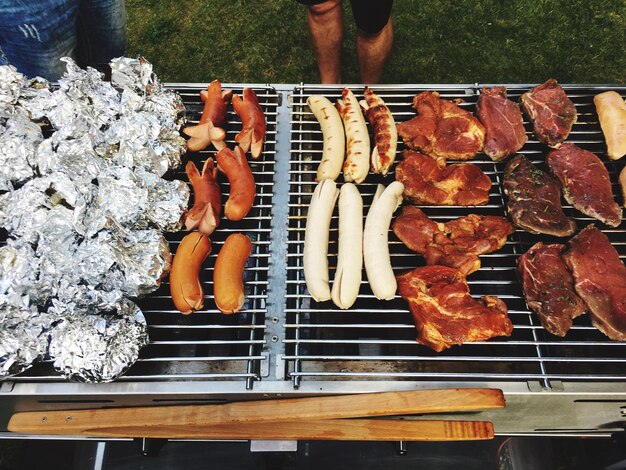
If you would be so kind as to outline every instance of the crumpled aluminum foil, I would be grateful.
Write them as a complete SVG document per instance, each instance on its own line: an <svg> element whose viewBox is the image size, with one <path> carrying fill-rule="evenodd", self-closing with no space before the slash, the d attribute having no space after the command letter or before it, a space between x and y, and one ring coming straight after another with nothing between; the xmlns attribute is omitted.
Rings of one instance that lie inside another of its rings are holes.
<svg viewBox="0 0 626 470"><path fill-rule="evenodd" d="M51 315L39 313L36 308L25 306L16 306L9 303L0 303L0 323L2 327L0 331L0 378L19 373L31 366L34 362L43 358L48 350L48 334L55 319Z"/></svg>
<svg viewBox="0 0 626 470"><path fill-rule="evenodd" d="M121 300L114 309L106 312L80 309L80 308L67 309L65 305L55 305L51 308L61 320L50 333L51 337L49 350L55 369L69 379L84 382L110 382L123 373L138 359L140 349L148 343L147 327L145 319L140 309L130 300Z"/></svg>
<svg viewBox="0 0 626 470"><path fill-rule="evenodd" d="M178 95L163 88L146 60L121 58L112 61L113 82L104 82L98 70L80 68L70 59L64 59L68 70L54 91L42 79L29 81L10 67L0 67L0 190L9 191L0 195L0 224L10 234L7 246L0 248L0 313L25 331L22 339L19 327L11 327L11 335L0 336L0 376L17 373L49 352L58 370L70 379L93 382L113 380L135 361L141 348L147 343L147 328L141 310L131 301L156 290L171 267L170 247L160 231L178 231L190 197L188 186L184 182L163 180L164 173L179 166L186 146L178 130L185 119L183 102ZM52 134L45 140L39 124L52 127ZM43 351L34 338L45 337Z"/></svg>

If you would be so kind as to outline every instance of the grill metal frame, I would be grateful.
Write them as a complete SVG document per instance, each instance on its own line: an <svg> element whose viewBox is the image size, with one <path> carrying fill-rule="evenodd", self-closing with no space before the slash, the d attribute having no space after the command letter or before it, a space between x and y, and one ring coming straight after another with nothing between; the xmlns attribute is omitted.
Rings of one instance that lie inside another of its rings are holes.
<svg viewBox="0 0 626 470"><path fill-rule="evenodd" d="M469 278L472 295L497 294L508 303L515 326L514 336L456 348L450 353L436 354L414 342L414 325L405 303L399 298L387 303L373 299L364 277L359 301L351 311L339 311L329 304L317 305L306 296L302 268L302 249L308 200L315 185L313 180L321 148L321 130L304 102L309 93L320 93L332 99L338 97L342 87L298 84L223 84L239 93L245 85L256 89L269 122L263 158L251 165L257 179L257 205L241 225L223 221L214 237L215 246L202 275L207 295L204 311L185 317L174 311L167 283L142 303L150 327L151 345L142 352L141 360L117 381L106 384L67 383L55 375L49 363L0 383L0 430L13 410L57 409L172 404L209 403L255 399L434 388L493 387L505 391L507 410L463 415L441 415L442 419L491 419L498 435L566 435L605 436L625 426L626 372L582 374L580 368L606 364L617 370L626 362L626 343L610 343L584 319L577 320L571 333L563 340L550 339L520 297L520 286L511 276L511 263L536 240L534 236L517 231L501 251L481 257L483 268ZM246 269L247 313L233 316L220 315L213 304L210 278L215 257L226 236L233 231L243 231L255 237L253 254ZM398 123L415 116L410 104L414 93L425 90L439 90L444 98L461 97L472 112L482 84L448 85L377 85L373 90L387 101ZM605 152L589 96L611 88L626 96L626 85L563 85L576 104L580 118L569 139L602 156ZM481 158L480 164L498 186L492 188L489 204L474 211L483 214L502 214L504 201L501 189L502 165ZM198 121L202 107L197 93L207 84L172 83L166 86L182 94L190 122ZM408 252L392 234L390 238L394 270L407 270L421 264L418 256ZM467 213L467 208L427 208L428 215L442 221ZM603 230L626 259L625 223L615 230ZM367 209L376 181L392 182L393 174L385 179L372 175L360 186ZM537 163L546 149L531 138L522 151ZM229 109L228 143L232 144L238 128L238 118ZM535 85L506 85L513 100ZM592 221L570 208L565 209L579 221L579 228ZM613 182L624 163L608 163ZM331 232L331 252L336 249L336 211ZM564 359L576 373L558 373ZM519 351L515 354L490 354L483 352L502 349ZM172 251L184 233L171 235ZM360 98L363 85L349 85ZM200 152L197 165L214 152ZM0 431L0 439L21 437ZM595 352L587 358L580 352L581 348ZM504 365L514 372L493 372ZM182 170L172 176L185 179ZM430 370L415 369L427 363ZM555 347L566 353L554 354Z"/></svg>

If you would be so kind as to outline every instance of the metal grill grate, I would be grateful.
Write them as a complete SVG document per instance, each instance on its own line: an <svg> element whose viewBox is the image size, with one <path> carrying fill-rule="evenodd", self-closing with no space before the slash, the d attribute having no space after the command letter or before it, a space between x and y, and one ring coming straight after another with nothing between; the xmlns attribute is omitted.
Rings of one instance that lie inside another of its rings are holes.
<svg viewBox="0 0 626 470"><path fill-rule="evenodd" d="M249 160L255 178L257 193L254 206L247 217L239 222L231 222L223 218L218 229L212 236L212 252L203 265L201 277L205 294L205 309L190 315L181 315L174 306L169 291L169 280L164 281L157 291L139 302L149 325L150 344L142 350L139 361L117 381L180 381L201 380L244 381L248 389L262 375L264 362L267 358L264 336L268 284L270 231L273 194L274 168L276 157L276 126L279 95L273 87L245 85L255 89L267 120L267 132L263 155L257 161ZM217 255L227 236L234 232L243 232L253 240L253 252L246 265L245 276L246 302L243 313L236 315L222 315L215 306L213 295L213 268ZM203 106L198 93L207 86L181 84L168 86L180 94L185 104L189 123L197 123L200 118ZM16 381L42 381L49 382L64 381L55 372L50 362L45 362L12 379ZM235 135L241 128L241 122L230 106L228 115L227 144L233 149ZM179 242L188 232L166 233L172 253L176 252ZM200 169L206 158L215 153L212 149L188 155ZM228 196L229 188L227 179L220 173L219 180L224 202ZM183 166L170 177L187 181ZM243 85L224 84L226 88L241 94Z"/></svg>
<svg viewBox="0 0 626 470"><path fill-rule="evenodd" d="M307 294L303 272L303 249L307 210L315 184L315 174L322 152L322 135L318 124L305 102L310 94L321 94L334 101L341 95L341 87L303 85L295 88L292 102L289 212L286 353L288 371L297 387L303 379L328 380L381 380L539 381L544 387L555 381L626 380L626 343L612 342L592 326L587 315L578 318L566 338L561 339L544 331L536 315L527 308L515 271L518 257L538 240L556 241L560 239L537 236L518 230L510 237L503 249L481 257L482 268L468 277L472 296L496 295L507 303L514 328L512 337L468 344L438 353L416 343L414 325L406 303L399 295L392 301L379 301L374 298L364 273L359 298L349 311L338 310L331 302L317 303ZM563 86L577 108L578 119L568 140L599 155L606 163L614 185L613 190L618 202L622 202L616 178L625 162L609 162L604 154L605 146L592 99L603 87ZM436 90L446 99L463 98L463 108L473 112L482 85L426 85L422 86L380 86L373 89L385 100L398 123L416 116L411 106L413 95L425 90ZM506 163L495 163L481 153L474 162L493 180L488 205L474 208L450 207L423 207L428 215L438 221L453 219L471 212L486 215L505 215L505 200L502 188L503 171ZM390 247L392 265L398 274L424 264L423 259L410 251L390 232ZM530 123L524 122L529 139L521 152L543 168L547 148L534 138ZM364 212L369 208L377 183L388 184L394 180L393 171L385 178L371 174L359 188L364 200ZM605 232L622 257L626 257L626 222L616 229L609 229L598 222L597 226ZM331 223L329 254L330 278L334 277L337 249L337 208ZM594 221L566 205L565 214L575 218L579 229ZM531 85L509 85L509 97L515 102ZM361 99L363 88L353 87L354 94ZM626 86L605 88L626 93ZM399 143L399 153L405 147Z"/></svg>

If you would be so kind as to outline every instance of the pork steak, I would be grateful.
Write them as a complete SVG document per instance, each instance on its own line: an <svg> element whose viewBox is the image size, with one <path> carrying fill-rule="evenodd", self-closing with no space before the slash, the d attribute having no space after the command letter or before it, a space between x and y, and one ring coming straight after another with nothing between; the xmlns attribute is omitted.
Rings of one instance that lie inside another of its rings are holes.
<svg viewBox="0 0 626 470"><path fill-rule="evenodd" d="M490 178L476 165L469 163L461 163L445 166L445 160L437 160L417 152L406 150L403 153L403 159L397 166L395 171L396 179L404 184L404 192L403 196L418 205L456 205L463 206L488 204L489 194L492 184Z"/></svg>
<svg viewBox="0 0 626 470"><path fill-rule="evenodd" d="M576 293L586 302L593 325L611 339L621 341L626 340L626 268L620 259L617 251L611 244L607 236L591 224L569 241L569 249L562 257L574 276Z"/></svg>
<svg viewBox="0 0 626 470"><path fill-rule="evenodd" d="M477 116L485 128L485 140L483 152L495 161L500 161L514 154L521 149L527 140L521 112L518 105L507 98L506 87L497 87L489 88L485 87L479 97L477 104Z"/></svg>
<svg viewBox="0 0 626 470"><path fill-rule="evenodd" d="M536 168L524 155L516 155L507 165L505 169L503 187L508 198L507 205L508 214L515 226L530 233L551 235L559 237L572 236L576 230L576 222L564 214L561 204L561 188L559 182L549 174Z"/></svg>
<svg viewBox="0 0 626 470"><path fill-rule="evenodd" d="M565 336L572 326L572 320L585 312L586 306L584 302L576 293L574 286L574 280L562 256L567 246L560 244L552 244L546 245L540 242L531 247L528 251L521 256L518 262L518 274L521 280L526 301L529 307L537 313L542 325L548 332L561 337Z"/></svg>
<svg viewBox="0 0 626 470"><path fill-rule="evenodd" d="M446 266L435 265L419 267L412 271L397 276L399 293L409 304L418 334L417 342L427 346L438 352L450 347L468 342L482 341L498 336L510 336L513 326L508 316L506 304L499 298L491 296L484 296L479 301L471 297L465 276L458 270Z"/></svg>
<svg viewBox="0 0 626 470"><path fill-rule="evenodd" d="M419 116L397 125L398 134L409 148L420 151L427 155L437 158L456 160L467 160L474 157L483 148L485 133L484 127L476 117L453 102L439 97L439 92L425 91L413 97L413 106Z"/></svg>
<svg viewBox="0 0 626 470"><path fill-rule="evenodd" d="M560 181L563 187L565 199L575 208L584 214L597 219L610 226L615 227L621 224L621 208L615 201L613 197L611 183L608 171L600 159L594 154L570 143L564 143L559 149L553 150L548 154L547 163L551 171Z"/></svg>
<svg viewBox="0 0 626 470"><path fill-rule="evenodd" d="M489 253L500 249L505 245L507 237L515 231L506 218L498 216L484 216L472 214L444 223L438 223L432 220L419 208L412 206L404 206L400 216L396 218L393 224L393 231L408 248L424 256L427 264L431 265L438 264L456 268L466 275L480 269L479 255Z"/></svg>
<svg viewBox="0 0 626 470"><path fill-rule="evenodd" d="M521 105L533 125L534 133L540 142L555 148L567 139L572 128L577 119L576 109L572 101L568 98L563 89L554 79L549 79L544 83L537 86L521 96Z"/></svg>

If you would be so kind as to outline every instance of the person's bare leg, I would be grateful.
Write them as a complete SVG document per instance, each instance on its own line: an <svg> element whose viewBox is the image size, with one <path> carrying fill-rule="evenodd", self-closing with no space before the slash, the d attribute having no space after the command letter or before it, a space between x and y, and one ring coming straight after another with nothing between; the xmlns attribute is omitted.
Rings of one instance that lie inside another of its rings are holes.
<svg viewBox="0 0 626 470"><path fill-rule="evenodd" d="M390 53L393 42L393 30L391 17L388 22L377 34L371 35L357 28L356 43L357 54L361 79L361 83L368 84L378 83L382 75L383 70Z"/></svg>
<svg viewBox="0 0 626 470"><path fill-rule="evenodd" d="M334 84L341 82L341 75L340 71L341 61L341 52L343 36L343 21L342 4L341 0L328 0L320 4L308 6L307 21L318 65L320 71L321 83Z"/></svg>

